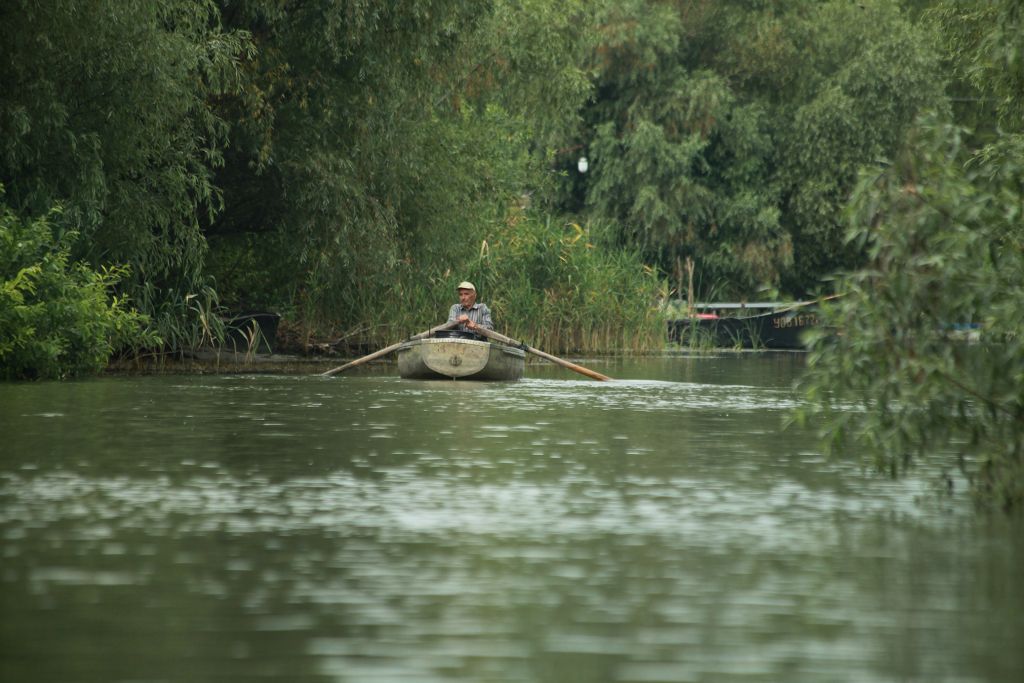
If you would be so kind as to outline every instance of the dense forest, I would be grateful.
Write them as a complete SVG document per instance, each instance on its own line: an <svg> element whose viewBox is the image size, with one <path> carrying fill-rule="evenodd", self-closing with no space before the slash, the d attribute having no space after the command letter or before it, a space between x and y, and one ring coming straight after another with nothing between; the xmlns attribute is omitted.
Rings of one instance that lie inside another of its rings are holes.
<svg viewBox="0 0 1024 683"><path fill-rule="evenodd" d="M225 313L256 310L281 312L297 346L338 338L374 344L437 321L460 279L474 279L504 326L561 349L657 348L663 335L653 302L681 291L685 259L693 261L701 297L753 297L766 288L790 297L829 290L823 277L858 264L864 252L844 241L843 210L861 167L894 155L909 126L926 110L949 115L953 76L939 48L935 26L891 2L587 2L423 0L404 3L146 0L92 2L15 0L0 10L4 51L0 177L5 235L34 235L4 268L6 282L47 254L62 254L71 273L84 266L100 280L69 274L86 302L92 289L117 293L121 315L102 322L120 330L116 343L177 350L211 342ZM52 328L54 349L64 346L63 321ZM28 274L10 293L28 291ZM50 373L40 357L28 365Z"/></svg>

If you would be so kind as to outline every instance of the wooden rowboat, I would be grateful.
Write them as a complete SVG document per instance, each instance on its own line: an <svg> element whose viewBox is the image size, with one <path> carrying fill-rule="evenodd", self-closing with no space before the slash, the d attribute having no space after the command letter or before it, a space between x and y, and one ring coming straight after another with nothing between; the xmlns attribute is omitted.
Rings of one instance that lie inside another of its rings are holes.
<svg viewBox="0 0 1024 683"><path fill-rule="evenodd" d="M516 347L469 338L451 332L451 336L439 336L408 341L397 348L399 375L405 379L449 379L495 381L512 381L520 379L523 375L525 363L525 351Z"/></svg>

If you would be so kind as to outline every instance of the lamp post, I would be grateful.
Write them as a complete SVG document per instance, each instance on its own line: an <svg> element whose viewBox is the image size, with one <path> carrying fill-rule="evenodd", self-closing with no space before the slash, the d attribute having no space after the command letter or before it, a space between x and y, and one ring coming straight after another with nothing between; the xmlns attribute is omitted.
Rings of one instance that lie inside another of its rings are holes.
<svg viewBox="0 0 1024 683"><path fill-rule="evenodd" d="M586 156L581 156L577 163L577 167L580 173L584 174L588 171L589 165L588 160Z"/></svg>

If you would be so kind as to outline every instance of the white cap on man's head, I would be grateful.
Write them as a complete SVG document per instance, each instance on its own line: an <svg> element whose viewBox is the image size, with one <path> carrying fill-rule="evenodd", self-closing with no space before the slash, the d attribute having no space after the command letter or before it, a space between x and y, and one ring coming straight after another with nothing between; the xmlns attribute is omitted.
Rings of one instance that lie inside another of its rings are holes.
<svg viewBox="0 0 1024 683"><path fill-rule="evenodd" d="M456 289L459 290L465 289L473 291L477 291L475 287L471 282L467 281L463 281L457 285Z"/></svg>

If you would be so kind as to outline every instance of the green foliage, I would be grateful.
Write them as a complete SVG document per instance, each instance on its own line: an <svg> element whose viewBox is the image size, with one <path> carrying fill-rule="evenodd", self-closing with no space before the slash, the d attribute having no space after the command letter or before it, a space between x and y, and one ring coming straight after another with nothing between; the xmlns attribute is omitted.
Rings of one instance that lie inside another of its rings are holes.
<svg viewBox="0 0 1024 683"><path fill-rule="evenodd" d="M618 223L621 242L638 246L682 284L684 258L693 257L706 282L714 284L724 296L748 296L763 286L781 287L797 294L817 288L821 277L860 257L842 243L841 212L861 165L892 154L907 127L922 108L941 106L943 83L929 33L909 23L891 2L752 3L663 3L636 1L614 4L603 18L602 40L594 52L596 99L584 110L580 144L594 163L586 178L576 177L573 192L583 197L589 215Z"/></svg>
<svg viewBox="0 0 1024 683"><path fill-rule="evenodd" d="M721 346L717 332L709 326L703 325L695 318L690 317L675 328L679 338L673 340L671 344L680 349L695 353L701 352L712 353L719 353ZM675 319L686 316L685 307L681 307L683 312L669 316Z"/></svg>
<svg viewBox="0 0 1024 683"><path fill-rule="evenodd" d="M967 476L977 500L984 505L1018 509L1024 502L1024 300L1024 137L1019 113L1024 109L1024 91L1021 87L1021 6L1013 0L971 5L942 1L927 15L941 28L950 59L961 79L980 97L968 97L954 111L969 122L986 124L983 134L970 134L938 117L924 122L892 166L863 177L852 202L850 241L869 250L870 265L845 277L838 286L847 294L824 315L841 334L821 337L814 341L806 387L813 406L804 415L817 413L829 416L827 435L836 448L866 446L877 467L895 476L919 459L939 460L947 471L957 467ZM976 343L957 342L955 325L976 324ZM996 100L1002 129L995 125L988 99ZM988 141L979 150L964 142Z"/></svg>
<svg viewBox="0 0 1024 683"><path fill-rule="evenodd" d="M221 309L274 308L301 322L307 335L351 335L377 341L427 322L447 303L451 279L472 266L515 278L506 312L507 323L528 334L533 320L549 320L555 347L624 346L600 330L649 323L629 317L629 306L594 294L619 321L600 317L584 287L616 287L647 297L648 281L632 281L640 255L682 283L684 258L696 258L699 283L722 296L744 296L766 285L799 293L817 287L820 276L863 257L858 243L842 243L839 215L862 165L890 156L911 120L925 106L941 107L943 80L929 27L940 26L962 86L998 101L1005 126L1018 118L1020 12L1009 1L961 11L946 3L917 26L885 0L770 3L730 0L724 2L488 0L412 0L403 3L255 0L98 0L92 2L14 0L0 7L0 83L0 174L12 212L23 220L59 204L65 210L49 218L57 234L76 231L68 262L127 264L120 287L150 317L170 349L210 344L222 334ZM522 245L533 243L563 253L561 219L556 201L576 214L595 248L555 261ZM540 301L563 300L603 323L545 318ZM551 173L583 153L592 159L589 175Z"/></svg>
<svg viewBox="0 0 1024 683"><path fill-rule="evenodd" d="M552 218L512 211L506 224L495 231L481 247L478 258L456 274L448 284L450 292L459 279L469 277L476 285L492 310L497 326L508 330L510 336L528 341L531 345L554 352L648 351L662 347L665 336L665 320L655 304L666 295L665 288L651 268L644 266L637 253L603 250L594 245L589 228L574 223L562 224Z"/></svg>
<svg viewBox="0 0 1024 683"><path fill-rule="evenodd" d="M304 321L308 328L354 330L402 325L404 314L382 321L382 299L425 284L456 262L464 262L515 200L545 195L547 148L571 123L589 85L579 66L582 42L589 36L585 2L418 0L406 3L177 0L101 0L92 3L15 1L0 8L0 78L6 89L0 105L0 181L8 184L10 206L20 216L35 215L60 202L59 229L79 231L72 256L93 263L122 262L131 266L122 286L154 320L171 349L191 348L218 338L220 301L234 309L275 307Z"/></svg>
<svg viewBox="0 0 1024 683"><path fill-rule="evenodd" d="M986 133L991 134L997 122L1004 129L1019 130L1024 119L1024 42L1024 6L1016 0L999 0L980 3L965 3L947 0L937 3L926 15L940 30L953 73L965 87L958 92L963 103L958 109L972 126L986 128ZM991 114L993 107L996 115Z"/></svg>
<svg viewBox="0 0 1024 683"><path fill-rule="evenodd" d="M575 55L579 34L580 3L422 1L405 3L309 2L287 7L265 0L222 4L227 25L252 33L257 52L243 65L250 78L241 93L222 102L223 115L236 123L219 182L224 191L225 211L207 227L216 277L229 305L243 308L274 306L297 312L311 327L350 329L402 324L404 315L383 304L416 281L421 289L438 273L469 257L511 202L525 193L544 193L544 139L553 137L575 110L588 88ZM381 312L392 311L396 317L384 323Z"/></svg>
<svg viewBox="0 0 1024 683"><path fill-rule="evenodd" d="M878 469L897 476L917 459L939 460L946 469L961 468L981 502L1010 508L1024 504L1024 316L1024 137L1008 135L976 155L963 147L961 130L933 120L911 139L905 152L892 167L863 178L854 197L851 240L866 247L871 259L867 267L841 279L840 288L846 295L824 311L824 320L838 331L838 335L822 335L813 341L807 388L815 412L828 416L827 433L835 447L866 448ZM978 341L969 344L957 339L957 325L978 324Z"/></svg>
<svg viewBox="0 0 1024 683"><path fill-rule="evenodd" d="M845 245L842 212L861 167L893 155L909 125L922 110L943 107L944 78L938 71L938 55L932 45L931 36L908 23L891 3L868 4L838 3L823 8L817 25L804 28L814 36L814 52L830 56L811 65L815 91L794 109L783 108L793 122L780 134L781 147L791 152L782 159L779 178L783 188L784 225L795 241L794 266L782 283L792 289L811 289L819 278L836 270L860 265L862 253Z"/></svg>
<svg viewBox="0 0 1024 683"><path fill-rule="evenodd" d="M61 214L55 210L46 217L28 221L19 221L5 205L0 204L0 375L5 379L59 378L97 372L104 367L113 353L122 349L158 345L162 340L146 328L148 319L130 307L126 298L109 294L128 273L127 267L117 266L93 271L83 263L70 261L71 246L79 236L74 232L66 232L56 238L52 220Z"/></svg>
<svg viewBox="0 0 1024 683"><path fill-rule="evenodd" d="M124 284L136 303L164 328L183 324L173 317L189 294L203 287L202 271L206 247L199 222L220 208L220 197L211 180L227 133L226 123L212 112L210 99L239 87L238 58L249 48L246 34L220 31L217 8L210 0L99 0L92 2L13 0L0 8L0 41L5 55L0 61L0 82L4 83L0 109L0 180L7 188L7 203L20 216L39 215L59 203L65 210L54 218L60 228L79 232L73 255L94 265L113 262L130 265Z"/></svg>
<svg viewBox="0 0 1024 683"><path fill-rule="evenodd" d="M661 347L665 338L665 321L655 304L666 293L654 270L644 265L638 254L596 247L589 227L563 223L528 209L515 207L480 241L460 250L458 258L450 258L425 276L421 266L403 259L392 271L389 283L366 297L367 305L376 304L374 309L365 311L364 323L346 330L349 343L358 342L366 348L376 348L442 322L455 298L455 285L466 278L476 283L481 300L490 306L499 330L552 353L569 352L650 351ZM387 302L386 310L381 310L380 301Z"/></svg>

